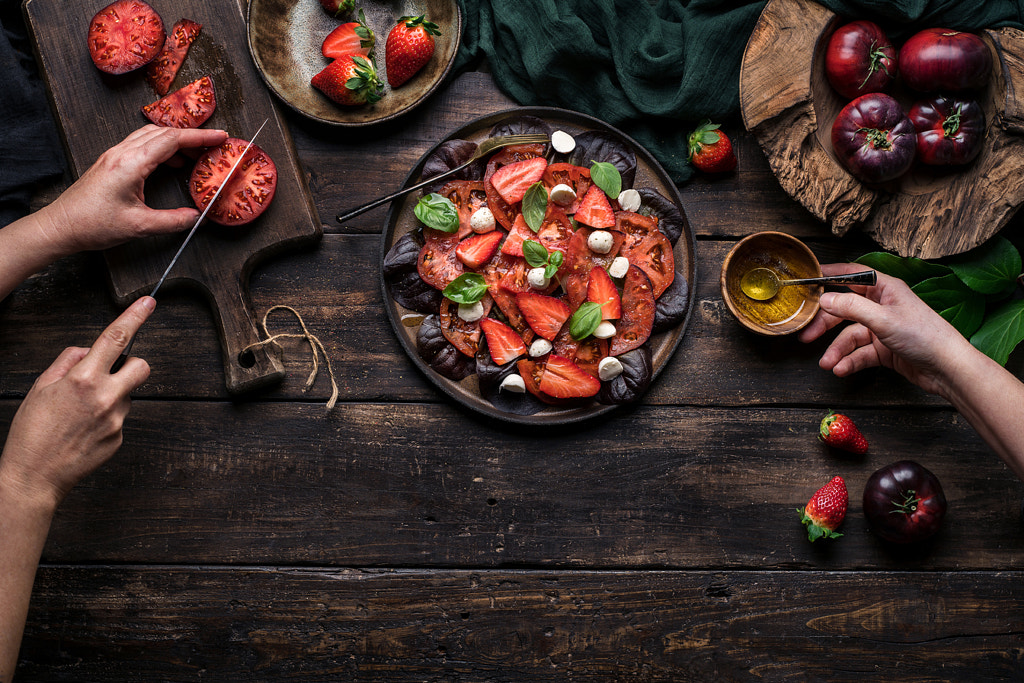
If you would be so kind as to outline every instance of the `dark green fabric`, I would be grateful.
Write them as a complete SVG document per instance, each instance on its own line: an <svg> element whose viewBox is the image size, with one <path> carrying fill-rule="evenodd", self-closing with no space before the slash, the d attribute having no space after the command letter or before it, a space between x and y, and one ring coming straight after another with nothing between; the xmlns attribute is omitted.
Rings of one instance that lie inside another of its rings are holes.
<svg viewBox="0 0 1024 683"><path fill-rule="evenodd" d="M739 126L738 79L745 44L766 2L705 0L461 0L465 25L456 69L464 69L485 59L500 89L521 104L555 106L585 112L624 130L655 155L678 184L687 181L693 172L686 159L686 136L703 117L722 123L726 132ZM893 2L825 0L822 4L843 16L877 20L896 41L930 25L969 30L1010 25L1024 29L1024 0L900 0Z"/></svg>

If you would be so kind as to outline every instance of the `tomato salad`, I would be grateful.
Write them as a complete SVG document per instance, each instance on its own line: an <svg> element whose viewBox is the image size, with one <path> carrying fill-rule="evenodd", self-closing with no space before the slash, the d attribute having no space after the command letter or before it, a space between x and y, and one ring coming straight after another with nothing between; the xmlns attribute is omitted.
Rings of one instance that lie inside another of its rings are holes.
<svg viewBox="0 0 1024 683"><path fill-rule="evenodd" d="M573 136L552 129L540 119L522 117L490 131L492 135L544 130L555 142L505 147L454 178L440 181L419 200L414 212L420 225L395 241L384 261L384 276L391 296L403 307L425 314L416 336L416 351L431 369L456 383L475 372L482 396L501 411L527 416L550 406L574 406L588 403L613 404L636 401L652 379L651 335L675 327L686 318L690 296L685 276L676 272L673 244L685 227L685 218L676 205L652 188L632 188L636 167L635 153L623 140L596 130ZM450 169L470 157L477 145L463 139L443 143L424 163L424 178Z"/></svg>

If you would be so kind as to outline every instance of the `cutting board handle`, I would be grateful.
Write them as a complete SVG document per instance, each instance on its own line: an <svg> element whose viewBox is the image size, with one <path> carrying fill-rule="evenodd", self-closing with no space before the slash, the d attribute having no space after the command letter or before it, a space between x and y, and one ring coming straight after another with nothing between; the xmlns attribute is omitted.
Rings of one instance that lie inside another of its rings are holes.
<svg viewBox="0 0 1024 683"><path fill-rule="evenodd" d="M221 341L227 390L234 394L245 393L277 382L283 379L286 373L281 358L280 347L274 344L263 345L244 352L247 347L261 341L260 331L253 313L249 295L243 279L239 277L234 288L226 287L218 288L214 291L207 289Z"/></svg>

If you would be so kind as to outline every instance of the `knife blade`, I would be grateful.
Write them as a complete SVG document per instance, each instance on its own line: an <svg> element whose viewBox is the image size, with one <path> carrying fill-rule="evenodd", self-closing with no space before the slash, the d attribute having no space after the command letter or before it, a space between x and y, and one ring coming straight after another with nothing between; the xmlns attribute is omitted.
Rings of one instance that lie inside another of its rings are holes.
<svg viewBox="0 0 1024 683"><path fill-rule="evenodd" d="M257 137L270 119L266 119L249 141L242 153L232 166L212 198L207 204L157 282L149 295L154 298L201 224L251 147ZM135 340L134 334L126 347L111 367L110 373L116 373L126 362Z"/></svg>

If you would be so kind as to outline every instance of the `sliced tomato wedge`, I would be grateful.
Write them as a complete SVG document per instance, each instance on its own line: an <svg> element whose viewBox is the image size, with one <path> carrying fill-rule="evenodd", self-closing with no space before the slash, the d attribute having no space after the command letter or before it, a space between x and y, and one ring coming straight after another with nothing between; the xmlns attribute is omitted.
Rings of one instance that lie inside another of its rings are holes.
<svg viewBox="0 0 1024 683"><path fill-rule="evenodd" d="M257 145L253 143L207 215L209 219L223 226L237 226L247 224L255 220L270 206L275 194L277 182L277 169L270 157ZM219 146L207 150L195 164L189 182L189 190L194 203L201 211L209 203L236 161L249 143L238 138L229 138Z"/></svg>
<svg viewBox="0 0 1024 683"><path fill-rule="evenodd" d="M123 74L144 66L157 57L164 45L166 37L162 20L151 6L141 0L117 0L96 13L90 23L88 34L88 45L91 58L98 69L111 74Z"/></svg>
<svg viewBox="0 0 1024 683"><path fill-rule="evenodd" d="M465 269L456 252L459 242L458 235L454 233L447 233L424 227L425 244L420 251L417 264L417 269L422 279L435 288L441 290L463 273Z"/></svg>
<svg viewBox="0 0 1024 683"><path fill-rule="evenodd" d="M612 337L609 351L610 355L618 356L644 344L651 335L656 309L656 304L651 282L643 270L632 264L625 277L622 295L622 316L616 324L617 334Z"/></svg>
<svg viewBox="0 0 1024 683"><path fill-rule="evenodd" d="M577 229L570 240L568 252L565 258L565 262L559 272L562 279L562 284L569 298L569 303L573 310L577 309L581 303L587 300L587 292L589 281L590 271L595 267L607 268L618 254L625 236L621 233L612 230L613 248L606 254L599 254L591 250L587 243L588 237L594 230L590 228L582 227Z"/></svg>
<svg viewBox="0 0 1024 683"><path fill-rule="evenodd" d="M549 252L560 251L565 255L568 251L570 241L574 232L572 224L565 212L553 203L549 203L547 212L537 233L532 239L541 243Z"/></svg>
<svg viewBox="0 0 1024 683"><path fill-rule="evenodd" d="M671 241L657 228L657 219L626 211L620 211L615 214L615 230L626 235L619 253L644 271L651 280L655 298L659 297L671 284L675 276L674 256Z"/></svg>
<svg viewBox="0 0 1024 683"><path fill-rule="evenodd" d="M609 354L609 341L590 336L580 342L571 336L569 326L565 326L553 342L553 352L560 356L571 359L581 369L594 377L598 377L598 368L601 360Z"/></svg>
<svg viewBox="0 0 1024 683"><path fill-rule="evenodd" d="M183 62L192 43L199 35L202 25L189 19L181 19L173 27L157 57L146 66L146 80L160 96L166 95Z"/></svg>
<svg viewBox="0 0 1024 683"><path fill-rule="evenodd" d="M208 120L216 108L216 98L212 79L207 75L154 102L142 107L143 114L156 125L177 128L197 128Z"/></svg>
<svg viewBox="0 0 1024 683"><path fill-rule="evenodd" d="M440 325L443 336L464 355L474 357L478 350L482 332L479 321L469 322L458 316L459 305L444 296L440 308ZM489 296L485 295L481 302L484 308L484 317L489 313L493 302Z"/></svg>
<svg viewBox="0 0 1024 683"><path fill-rule="evenodd" d="M472 215L480 208L487 206L487 198L483 181L454 180L445 184L439 194L448 198L456 207L459 217L458 237L463 238L473 232L470 222Z"/></svg>
<svg viewBox="0 0 1024 683"><path fill-rule="evenodd" d="M509 289L505 285L519 286L514 283L522 282L528 288L526 281L526 265L523 259L506 255L499 252L480 272L488 286L488 292L504 315L509 325L521 336L525 343L529 344L536 336L528 324L525 317L516 303L515 292Z"/></svg>
<svg viewBox="0 0 1024 683"><path fill-rule="evenodd" d="M572 188L576 195L576 199L569 207L561 207L568 214L574 214L578 208L583 198L586 194L592 183L589 169L568 163L560 162L550 164L545 171L542 182L549 193L557 184L564 184Z"/></svg>

